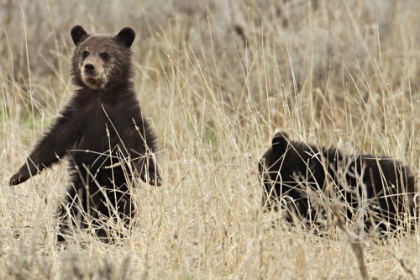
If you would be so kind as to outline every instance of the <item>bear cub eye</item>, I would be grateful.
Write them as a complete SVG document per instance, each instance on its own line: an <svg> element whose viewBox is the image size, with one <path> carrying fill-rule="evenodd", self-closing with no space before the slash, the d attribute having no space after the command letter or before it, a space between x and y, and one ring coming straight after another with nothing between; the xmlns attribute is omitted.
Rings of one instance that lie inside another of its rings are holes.
<svg viewBox="0 0 420 280"><path fill-rule="evenodd" d="M109 56L108 53L101 53L100 56L105 62L107 60Z"/></svg>
<svg viewBox="0 0 420 280"><path fill-rule="evenodd" d="M89 52L88 51L84 51L82 54L83 58L86 58L89 54Z"/></svg>

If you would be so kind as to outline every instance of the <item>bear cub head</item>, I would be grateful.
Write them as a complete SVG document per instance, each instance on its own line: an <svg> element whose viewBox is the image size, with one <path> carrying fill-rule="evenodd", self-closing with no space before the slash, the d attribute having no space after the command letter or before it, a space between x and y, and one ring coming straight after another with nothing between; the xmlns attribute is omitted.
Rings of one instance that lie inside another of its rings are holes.
<svg viewBox="0 0 420 280"><path fill-rule="evenodd" d="M111 86L116 87L127 84L132 75L131 62L132 53L130 49L135 37L135 33L133 29L128 27L123 28L117 35L113 36L97 34L93 35L87 33L82 26L78 25L71 29L71 37L76 47L73 55L71 72L73 77L73 82L77 85L83 88L96 89L107 89Z"/></svg>

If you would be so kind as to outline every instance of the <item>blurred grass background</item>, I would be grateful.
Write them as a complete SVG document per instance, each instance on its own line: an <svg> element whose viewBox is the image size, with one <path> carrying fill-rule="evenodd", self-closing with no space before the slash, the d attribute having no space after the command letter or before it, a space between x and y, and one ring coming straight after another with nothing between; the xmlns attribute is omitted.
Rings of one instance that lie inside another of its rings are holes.
<svg viewBox="0 0 420 280"><path fill-rule="evenodd" d="M294 139L325 146L335 146L348 153L363 152L394 157L419 170L420 82L418 62L420 53L420 2L416 0L351 0L345 1L309 0L216 0L200 1L190 0L88 1L20 1L0 0L0 83L1 87L0 126L3 188L0 194L1 278L36 279L137 279L141 278L166 279L244 278L255 279L358 279L361 275L347 236L337 229L331 229L331 239L320 238L297 227L282 226L273 228L271 223L280 217L280 213L261 213L261 188L257 176L257 163L276 130L285 131ZM8 188L8 179L22 164L35 143L71 96L74 88L69 82L69 68L73 45L68 32L78 23L91 33L116 33L125 26L132 26L137 33L133 48L136 73L135 82L142 108L157 133L160 147L159 157L164 177L164 185L158 189L142 184L136 195L139 207L138 224L131 237L116 246L99 243L90 234L81 234L63 251L55 247L56 209L67 181L65 164L58 165L20 186ZM378 279L420 278L419 234L414 234L383 241L367 238L362 240L367 271Z"/></svg>

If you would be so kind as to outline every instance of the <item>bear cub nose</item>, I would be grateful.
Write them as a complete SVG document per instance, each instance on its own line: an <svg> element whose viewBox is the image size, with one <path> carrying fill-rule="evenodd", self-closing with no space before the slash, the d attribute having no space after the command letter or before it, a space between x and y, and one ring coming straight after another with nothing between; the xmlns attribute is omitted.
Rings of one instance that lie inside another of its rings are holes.
<svg viewBox="0 0 420 280"><path fill-rule="evenodd" d="M91 71L96 69L95 68L93 64L86 64L85 66L85 70Z"/></svg>

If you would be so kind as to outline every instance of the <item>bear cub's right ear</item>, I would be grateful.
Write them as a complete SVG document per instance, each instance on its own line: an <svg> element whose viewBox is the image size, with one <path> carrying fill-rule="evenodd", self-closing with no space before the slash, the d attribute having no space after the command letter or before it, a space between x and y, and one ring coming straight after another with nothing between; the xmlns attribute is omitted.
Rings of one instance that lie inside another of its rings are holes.
<svg viewBox="0 0 420 280"><path fill-rule="evenodd" d="M273 138L272 141L272 146L277 145L283 145L281 146L287 145L289 141L288 139L289 137L287 133L281 132L277 132Z"/></svg>
<svg viewBox="0 0 420 280"><path fill-rule="evenodd" d="M78 25L75 25L71 30L71 36L73 41L76 46L86 39L89 35L84 29L82 26Z"/></svg>

